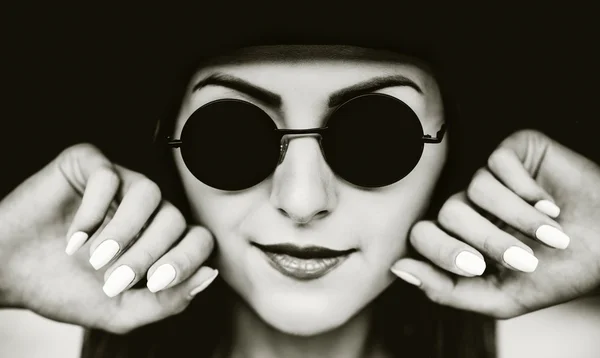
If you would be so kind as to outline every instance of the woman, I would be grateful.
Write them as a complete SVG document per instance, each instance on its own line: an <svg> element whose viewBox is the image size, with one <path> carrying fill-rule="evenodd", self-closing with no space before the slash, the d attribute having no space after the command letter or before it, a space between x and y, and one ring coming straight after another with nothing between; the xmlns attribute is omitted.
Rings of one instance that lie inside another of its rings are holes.
<svg viewBox="0 0 600 358"><path fill-rule="evenodd" d="M170 356L184 353L202 356L280 356L385 357L417 353L422 356L467 357L493 353L491 318L513 317L591 292L599 283L597 225L592 214L600 188L599 166L537 132L525 131L508 136L468 184L457 190L443 177L452 172L451 144L460 138L452 108L440 76L424 58L355 46L249 47L203 62L188 80L175 120L160 131L156 141L171 157L190 207L184 215L160 195L159 188L140 174L114 164L91 145L72 147L2 201L1 214L11 225L4 225L2 258L12 277L1 276L4 305L26 307L51 318L92 328L83 356ZM272 139L273 125L280 129L330 128L328 132L284 133ZM423 135L376 141L390 134L419 132ZM43 272L46 264L53 275L31 277L27 271ZM34 207L37 215L26 222L17 220ZM57 259L64 249L64 235L69 239L66 250L74 257ZM373 122L391 130L371 129ZM370 146L357 147L359 137ZM321 247L313 250L298 249L308 245ZM213 146L215 151L199 158Z"/></svg>

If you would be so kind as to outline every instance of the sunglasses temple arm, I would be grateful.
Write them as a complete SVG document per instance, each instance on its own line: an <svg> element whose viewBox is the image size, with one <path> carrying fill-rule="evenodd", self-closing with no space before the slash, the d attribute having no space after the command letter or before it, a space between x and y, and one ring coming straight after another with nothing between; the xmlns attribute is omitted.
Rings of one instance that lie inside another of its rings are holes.
<svg viewBox="0 0 600 358"><path fill-rule="evenodd" d="M166 137L167 141L167 145L170 147L174 148L178 148L181 146L182 142L181 140L171 140L171 137L169 136Z"/></svg>
<svg viewBox="0 0 600 358"><path fill-rule="evenodd" d="M435 138L432 138L431 135L424 135L422 139L423 139L424 143L440 143L443 139L446 129L446 124L443 124L441 128L437 133Z"/></svg>

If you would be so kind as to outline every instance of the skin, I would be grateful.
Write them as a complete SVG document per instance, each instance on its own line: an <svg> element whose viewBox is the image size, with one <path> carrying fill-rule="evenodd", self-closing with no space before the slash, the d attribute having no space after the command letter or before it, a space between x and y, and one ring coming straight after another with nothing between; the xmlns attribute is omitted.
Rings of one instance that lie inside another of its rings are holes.
<svg viewBox="0 0 600 358"><path fill-rule="evenodd" d="M241 295L235 310L234 355L245 350L257 356L294 356L292 351L322 356L343 356L363 350L370 300L395 278L387 270L417 285L429 298L437 303L505 320L586 295L597 294L600 283L600 224L596 216L600 209L600 166L536 130L521 130L510 135L490 154L487 165L477 171L465 189L448 198L434 221L419 221L444 159L445 145L427 146L419 166L403 181L379 190L366 190L348 185L329 172L312 138L292 139L286 159L270 179L247 191L228 195L203 186L186 173L176 152L180 174L195 207L195 222L187 222L179 210L162 197L160 188L147 177L114 163L93 145L84 143L71 146L0 201L0 307L23 307L50 319L121 334L184 311L195 295L215 278L215 271L203 264L216 245L221 256L217 262L225 280ZM409 61L372 61L381 53L356 49L325 48L328 61L312 62L281 62L278 53L265 71L289 66L289 76L295 72L293 101L278 116L272 114L278 125L293 127L317 126L325 111L314 93L331 89L332 84L348 85L335 76L350 66L361 71L347 71L343 81L390 69L410 72L428 95L436 87ZM342 267L317 281L292 284L266 267L248 246L248 238L277 241L273 231L291 240L324 245L355 245L360 251ZM418 113L427 134L437 131L441 113L440 107L420 105L409 88L389 89L385 93L400 96ZM539 263L533 272L520 270L506 262L505 251L516 246L536 256ZM456 261L464 250L498 267L498 271L469 274ZM133 287L138 281L157 278L158 267L171 266L176 275L157 290ZM567 245L552 245L535 235L541 225L548 225L568 235ZM88 261L100 246L114 240L119 250L101 267L93 267ZM129 268L135 276L110 298L101 288L123 277L117 268ZM251 53L224 63L219 66L249 70L261 65ZM558 217L535 207L541 201L552 202L561 209ZM237 93L213 87L203 96L233 96ZM194 102L186 95L177 129ZM426 259L418 260L404 255L409 244ZM314 74L335 62L335 72ZM226 214L205 210L209 205L230 211ZM260 76L253 81L276 81L278 77ZM73 247L74 236L83 233L86 238ZM265 288L282 300L268 300ZM327 314L317 315L318 309L328 309ZM72 249L65 255L65 243ZM316 72L304 71L312 65Z"/></svg>
<svg viewBox="0 0 600 358"><path fill-rule="evenodd" d="M357 187L335 176L325 161L314 137L291 139L284 161L269 178L249 189L234 193L217 190L198 181L187 168L177 150L175 158L185 191L191 204L195 219L213 233L218 247L217 267L221 276L248 305L238 304L235 326L248 329L237 329L235 348L241 352L251 352L257 356L279 356L294 357L300 352L318 355L351 357L362 350L371 312L364 308L394 280L389 268L397 258L405 255L409 227L423 214L445 161L448 139L439 145L426 145L419 165L404 179L394 184L375 190ZM200 106L214 100L226 98L242 99L257 105L271 116L279 128L307 128L323 126L324 119L332 110L326 105L329 95L338 90L376 77L400 74L410 78L423 89L423 95L406 86L389 87L378 91L395 97L407 103L419 117L425 132L435 134L443 122L440 92L433 77L426 69L407 61L376 61L343 56L313 61L298 56L275 62L251 52L238 58L239 63L229 63L202 68L193 77L183 102L174 135L177 139L189 115ZM284 276L270 267L257 249L249 244L251 240L262 244L289 243L300 245L318 245L340 250L354 248L358 250L341 266L318 280L298 281ZM193 84L215 73L231 75L281 95L283 102L282 108L273 108L250 96L223 86L211 85L192 92Z"/></svg>

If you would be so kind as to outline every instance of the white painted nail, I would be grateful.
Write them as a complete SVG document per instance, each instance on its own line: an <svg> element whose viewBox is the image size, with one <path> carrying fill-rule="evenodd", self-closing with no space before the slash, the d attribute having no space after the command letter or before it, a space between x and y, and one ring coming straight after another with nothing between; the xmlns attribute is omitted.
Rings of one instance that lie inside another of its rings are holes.
<svg viewBox="0 0 600 358"><path fill-rule="evenodd" d="M570 238L564 233L560 230L552 226L548 225L542 225L537 229L535 234L538 239L543 242L550 246L560 249L566 249L570 242Z"/></svg>
<svg viewBox="0 0 600 358"><path fill-rule="evenodd" d="M476 255L472 253L467 251L463 251L456 257L455 262L456 266L467 273L478 276L482 274L485 270L486 266L485 261Z"/></svg>
<svg viewBox="0 0 600 358"><path fill-rule="evenodd" d="M190 291L189 296L193 298L194 296L202 291L212 283L219 273L218 270L214 269L212 274L198 286Z"/></svg>
<svg viewBox="0 0 600 358"><path fill-rule="evenodd" d="M112 240L106 240L100 244L93 253L89 261L92 266L97 270L104 266L112 260L119 250L119 245L116 241Z"/></svg>
<svg viewBox="0 0 600 358"><path fill-rule="evenodd" d="M552 202L548 200L539 200L534 206L537 210L551 217L551 218L555 218L559 216L560 212L560 208Z"/></svg>
<svg viewBox="0 0 600 358"><path fill-rule="evenodd" d="M133 281L135 277L135 273L130 267L126 265L122 265L113 271L107 280L103 287L103 290L107 296L112 298L120 293Z"/></svg>
<svg viewBox="0 0 600 358"><path fill-rule="evenodd" d="M78 231L73 234L69 240L67 246L65 250L66 254L70 256L83 246L83 245L88 238L88 234L84 232L80 231Z"/></svg>
<svg viewBox="0 0 600 358"><path fill-rule="evenodd" d="M156 270L149 279L147 283L147 286L150 291L154 293L159 291L163 289L169 285L175 278L176 274L176 270L171 264L165 264L156 269Z"/></svg>
<svg viewBox="0 0 600 358"><path fill-rule="evenodd" d="M516 269L525 272L534 272L538 264L538 259L533 255L525 250L521 248L516 246L512 246L505 251L503 255L503 259L507 264Z"/></svg>
<svg viewBox="0 0 600 358"><path fill-rule="evenodd" d="M421 286L422 282L418 278L411 274L407 272L392 268L392 272L400 278L409 283L416 286Z"/></svg>

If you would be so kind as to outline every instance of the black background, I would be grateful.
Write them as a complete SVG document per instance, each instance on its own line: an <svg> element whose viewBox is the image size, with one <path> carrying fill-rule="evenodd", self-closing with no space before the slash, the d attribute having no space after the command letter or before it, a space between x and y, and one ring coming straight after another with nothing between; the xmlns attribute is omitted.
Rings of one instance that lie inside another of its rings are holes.
<svg viewBox="0 0 600 358"><path fill-rule="evenodd" d="M95 143L110 158L134 170L142 170L153 162L147 151L153 131L153 123L162 113L165 95L169 93L168 84L187 48L200 48L210 42L226 42L249 32L276 34L294 33L299 38L304 31L313 34L328 34L329 38L378 34L403 37L427 35L443 37L455 69L454 76L459 79L456 91L464 121L468 126L469 137L465 144L464 164L470 171L482 165L489 154L502 138L517 128L535 128L600 163L600 149L597 125L597 28L590 9L580 8L477 8L446 10L430 8L411 10L396 2L394 7L338 9L326 13L324 9L243 9L231 3L209 10L204 4L198 9L133 8L112 8L108 9L47 6L34 6L9 9L5 14L2 47L2 85L3 89L0 188L0 198L70 145L82 142Z"/></svg>

